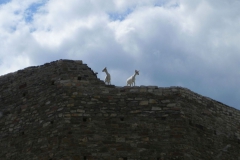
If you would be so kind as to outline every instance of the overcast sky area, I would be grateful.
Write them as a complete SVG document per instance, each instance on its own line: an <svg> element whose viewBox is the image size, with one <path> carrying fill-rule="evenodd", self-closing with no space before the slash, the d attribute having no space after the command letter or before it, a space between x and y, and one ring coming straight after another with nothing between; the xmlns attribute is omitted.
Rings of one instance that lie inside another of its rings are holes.
<svg viewBox="0 0 240 160"><path fill-rule="evenodd" d="M140 70L140 74L136 78L136 85L155 85L161 87L178 86L185 87L204 96L206 96L238 109L240 109L240 6L240 0L116 0L69 0L65 1L55 0L0 0L0 76L30 66L35 66L61 59L81 60L98 73L98 77L103 80L106 74L101 71L106 66L112 78L111 83L117 86L125 86L127 78L134 74L135 69Z"/></svg>

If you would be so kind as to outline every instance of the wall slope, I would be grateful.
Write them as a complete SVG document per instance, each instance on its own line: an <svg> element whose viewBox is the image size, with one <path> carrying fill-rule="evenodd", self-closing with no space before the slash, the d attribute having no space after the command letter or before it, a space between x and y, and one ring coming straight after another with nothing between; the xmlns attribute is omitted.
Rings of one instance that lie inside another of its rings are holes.
<svg viewBox="0 0 240 160"><path fill-rule="evenodd" d="M168 159L226 159L233 160L240 159L240 111L209 98L202 96L182 87L173 87L165 88L154 86L126 87L106 86L103 81L99 80L92 70L81 61L65 60L59 60L39 66L26 68L0 77L0 110L1 114L0 119L0 159L24 159L28 160L41 159L53 160L66 159L76 160L81 159L120 159L124 160L145 159L163 160Z"/></svg>

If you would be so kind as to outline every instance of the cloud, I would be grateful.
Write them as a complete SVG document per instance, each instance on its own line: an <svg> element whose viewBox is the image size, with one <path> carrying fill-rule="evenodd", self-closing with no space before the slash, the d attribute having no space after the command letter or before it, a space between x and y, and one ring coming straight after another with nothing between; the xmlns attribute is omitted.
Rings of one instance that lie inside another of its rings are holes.
<svg viewBox="0 0 240 160"><path fill-rule="evenodd" d="M81 59L97 72L100 79L104 79L105 74L101 72L103 68L107 67L112 76L112 82L119 86L124 86L127 78L133 74L135 69L140 70L140 75L136 77L136 85L147 85L172 86L181 85L201 94L218 100L229 105L239 108L239 84L240 75L238 71L239 65L238 61L240 49L238 43L240 36L239 10L240 2L217 0L210 1L174 0L151 0L147 1L141 0L120 0L112 1L108 0L90 1L84 1L70 0L66 2L55 0L27 0L23 1L11 0L0 4L0 73L5 74L32 65L38 65L59 59Z"/></svg>

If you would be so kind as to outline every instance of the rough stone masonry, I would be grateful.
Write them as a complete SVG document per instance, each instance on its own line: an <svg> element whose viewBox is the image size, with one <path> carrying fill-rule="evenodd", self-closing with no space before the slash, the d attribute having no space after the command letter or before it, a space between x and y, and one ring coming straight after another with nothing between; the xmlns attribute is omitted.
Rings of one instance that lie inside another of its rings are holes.
<svg viewBox="0 0 240 160"><path fill-rule="evenodd" d="M39 66L30 67L0 77L0 160L7 160L128 160L166 160L170 159L191 160L235 160L240 159L240 111L209 98L202 96L182 87L170 87L166 88L154 86L126 87L117 87L113 85L105 85L103 81L99 80L92 70L81 61L67 60L59 60Z"/></svg>

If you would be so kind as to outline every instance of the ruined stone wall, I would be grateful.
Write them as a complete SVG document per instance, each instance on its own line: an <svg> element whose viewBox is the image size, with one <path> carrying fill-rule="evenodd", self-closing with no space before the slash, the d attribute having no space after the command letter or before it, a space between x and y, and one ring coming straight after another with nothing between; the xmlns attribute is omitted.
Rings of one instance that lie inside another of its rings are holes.
<svg viewBox="0 0 240 160"><path fill-rule="evenodd" d="M181 108L184 113L184 116L189 126L187 129L187 133L185 138L188 142L190 148L187 149L191 152L184 155L190 159L197 156L202 159L240 159L240 155L237 151L240 145L240 112L236 109L225 105L220 102L211 99L200 95L188 90L182 92Z"/></svg>
<svg viewBox="0 0 240 160"><path fill-rule="evenodd" d="M0 109L1 114L0 121L0 159L57 159L89 159L120 159L124 160L145 159L163 160L169 159L240 159L238 151L240 147L240 128L239 111L206 97L197 94L185 88L177 87L164 88L155 86L125 87L106 86L96 76L93 71L80 61L60 60L36 67L31 67L0 77L0 96L1 100Z"/></svg>

